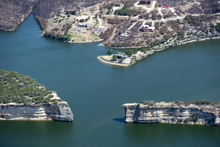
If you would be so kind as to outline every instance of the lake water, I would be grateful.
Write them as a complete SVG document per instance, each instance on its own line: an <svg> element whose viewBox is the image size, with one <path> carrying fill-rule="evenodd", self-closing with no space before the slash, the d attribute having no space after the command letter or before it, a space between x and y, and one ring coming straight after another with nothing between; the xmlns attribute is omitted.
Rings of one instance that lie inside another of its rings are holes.
<svg viewBox="0 0 220 147"><path fill-rule="evenodd" d="M182 100L186 101L208 99L215 101L220 101L220 40L212 40L188 44L171 48L164 51L158 52L135 64L129 67L121 67L104 64L97 59L97 56L105 54L108 50L97 43L81 44L69 44L54 40L45 38L40 36L40 29L32 14L13 32L0 32L0 69L16 71L22 74L30 76L40 83L57 92L61 99L67 101L74 115L74 122L42 122L20 121L0 121L0 147L37 147L41 146L66 147L112 147L125 146L129 147L138 146L190 147L190 146L211 147L220 147L220 127L195 126L187 125L155 124L136 124L132 123L128 124L124 124L124 110L121 105L126 102L139 102L145 100L169 100L167 101Z"/></svg>

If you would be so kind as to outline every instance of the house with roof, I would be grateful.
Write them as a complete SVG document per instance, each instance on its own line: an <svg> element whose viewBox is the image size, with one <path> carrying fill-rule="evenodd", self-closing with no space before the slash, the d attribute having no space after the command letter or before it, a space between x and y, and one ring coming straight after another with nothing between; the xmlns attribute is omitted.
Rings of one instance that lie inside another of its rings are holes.
<svg viewBox="0 0 220 147"><path fill-rule="evenodd" d="M129 56L127 55L126 54L122 52L117 52L119 53L115 54L118 58L118 61L120 61L122 62L121 63L126 64L130 64L131 62L131 58L127 57ZM120 60L123 58L125 60L122 61Z"/></svg>
<svg viewBox="0 0 220 147"><path fill-rule="evenodd" d="M78 9L68 9L66 13L69 14L70 14L74 15L79 14L80 10Z"/></svg>
<svg viewBox="0 0 220 147"><path fill-rule="evenodd" d="M65 14L60 14L60 17L65 17Z"/></svg>
<svg viewBox="0 0 220 147"><path fill-rule="evenodd" d="M170 11L169 6L163 6L161 10L162 13L168 13Z"/></svg>
<svg viewBox="0 0 220 147"><path fill-rule="evenodd" d="M115 54L118 58L119 59L123 58L124 59L128 58L128 54L127 56L126 54L122 52L117 52L119 53Z"/></svg>
<svg viewBox="0 0 220 147"><path fill-rule="evenodd" d="M165 9L169 9L169 6L164 6L161 8Z"/></svg>
<svg viewBox="0 0 220 147"><path fill-rule="evenodd" d="M140 31L145 32L154 32L155 28L156 27L149 27L149 25L143 25L140 30Z"/></svg>
<svg viewBox="0 0 220 147"><path fill-rule="evenodd" d="M123 4L118 2L117 3L116 2L114 6L116 7L120 7L124 5Z"/></svg>
<svg viewBox="0 0 220 147"><path fill-rule="evenodd" d="M152 0L140 0L140 2L138 3L143 4L151 4L152 2Z"/></svg>
<svg viewBox="0 0 220 147"><path fill-rule="evenodd" d="M122 63L126 64L130 64L131 63L131 59L129 58L127 58L123 60Z"/></svg>

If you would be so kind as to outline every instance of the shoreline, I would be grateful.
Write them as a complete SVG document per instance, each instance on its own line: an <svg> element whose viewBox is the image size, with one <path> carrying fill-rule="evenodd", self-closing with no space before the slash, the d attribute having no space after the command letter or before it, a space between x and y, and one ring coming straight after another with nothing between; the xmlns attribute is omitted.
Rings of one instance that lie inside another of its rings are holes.
<svg viewBox="0 0 220 147"><path fill-rule="evenodd" d="M98 40L89 41L85 41L71 42L64 41L62 42L69 43L73 43L71 44L78 43L89 43L98 42L102 42L103 40L104 39L100 39Z"/></svg>
<svg viewBox="0 0 220 147"><path fill-rule="evenodd" d="M138 61L143 59L147 58L148 55L151 55L155 53L153 52L157 52L162 51L171 47L179 46L185 44L196 42L205 41L205 40L220 39L220 36L214 36L216 37L210 36L206 37L194 38L187 39L189 38L187 38L183 40L179 40L171 41L166 45L163 45L159 47L157 46L152 48L151 52L149 54L142 56L138 60ZM98 55L98 59L103 62L107 64L122 66L129 66L134 64L138 62L136 62L128 65L117 63L116 63L105 61L99 57L105 56L103 55L99 56ZM123 47L121 48L112 48L115 49L124 49L126 48L131 49L136 47ZM144 47L143 45L142 47ZM137 46L136 48L138 48Z"/></svg>
<svg viewBox="0 0 220 147"><path fill-rule="evenodd" d="M133 65L135 63L129 64L124 64L111 62L103 60L101 57L105 55L102 55L97 57L100 61L104 63L118 66L122 66L127 67Z"/></svg>
<svg viewBox="0 0 220 147"><path fill-rule="evenodd" d="M197 42L206 40L219 39L220 39L220 35L218 36L211 36L205 37L195 38L197 39L193 38L189 40L191 41L186 40L188 41L184 43L181 43L173 46L176 46L184 44L193 42ZM124 47L113 47L105 46L108 47L114 49L123 49L121 50L126 49L132 49L146 47L148 46L138 46ZM104 46L101 42L99 45L102 46ZM184 40L179 40L182 41L186 41Z"/></svg>

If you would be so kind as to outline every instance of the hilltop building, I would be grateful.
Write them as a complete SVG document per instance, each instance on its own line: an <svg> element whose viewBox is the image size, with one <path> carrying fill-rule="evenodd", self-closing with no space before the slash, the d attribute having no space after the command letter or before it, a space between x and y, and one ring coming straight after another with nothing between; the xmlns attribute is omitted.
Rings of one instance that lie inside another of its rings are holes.
<svg viewBox="0 0 220 147"><path fill-rule="evenodd" d="M124 5L121 3L117 3L119 2L115 3L114 7L115 6L116 7L120 7Z"/></svg>
<svg viewBox="0 0 220 147"><path fill-rule="evenodd" d="M170 11L169 6L163 6L161 10L162 13L168 13Z"/></svg>
<svg viewBox="0 0 220 147"><path fill-rule="evenodd" d="M78 9L68 9L66 13L69 14L73 14L74 15L79 14L80 10Z"/></svg>
<svg viewBox="0 0 220 147"><path fill-rule="evenodd" d="M165 9L169 9L169 6L164 6L161 8Z"/></svg>
<svg viewBox="0 0 220 147"><path fill-rule="evenodd" d="M140 2L138 3L143 4L150 4L148 5L152 4L152 0L140 0Z"/></svg>
<svg viewBox="0 0 220 147"><path fill-rule="evenodd" d="M149 25L143 25L141 29L140 30L140 31L145 32L154 32L155 28L156 27L149 27Z"/></svg>

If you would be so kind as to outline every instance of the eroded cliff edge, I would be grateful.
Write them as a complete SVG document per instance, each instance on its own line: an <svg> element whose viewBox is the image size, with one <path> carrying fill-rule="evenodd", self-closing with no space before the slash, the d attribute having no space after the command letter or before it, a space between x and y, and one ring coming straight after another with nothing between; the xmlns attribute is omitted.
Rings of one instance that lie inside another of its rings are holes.
<svg viewBox="0 0 220 147"><path fill-rule="evenodd" d="M56 92L52 91L45 86L40 84L30 77L18 73L13 71L0 70L0 120L44 120L67 121L73 121L73 114L67 102L60 99Z"/></svg>
<svg viewBox="0 0 220 147"><path fill-rule="evenodd" d="M40 121L45 120L66 121L73 121L73 116L72 112L67 103L68 102L61 102L63 103L54 104L56 103L42 104L11 104L0 104L0 120L36 120Z"/></svg>
<svg viewBox="0 0 220 147"><path fill-rule="evenodd" d="M169 123L178 124L176 123L183 124L197 124L206 125L204 124L211 125L220 125L220 105L219 103L215 104L194 104L186 102L179 101L171 102L151 102L149 101L145 103L128 103L121 105L124 107L125 113L125 121L126 123L130 122L141 123Z"/></svg>

